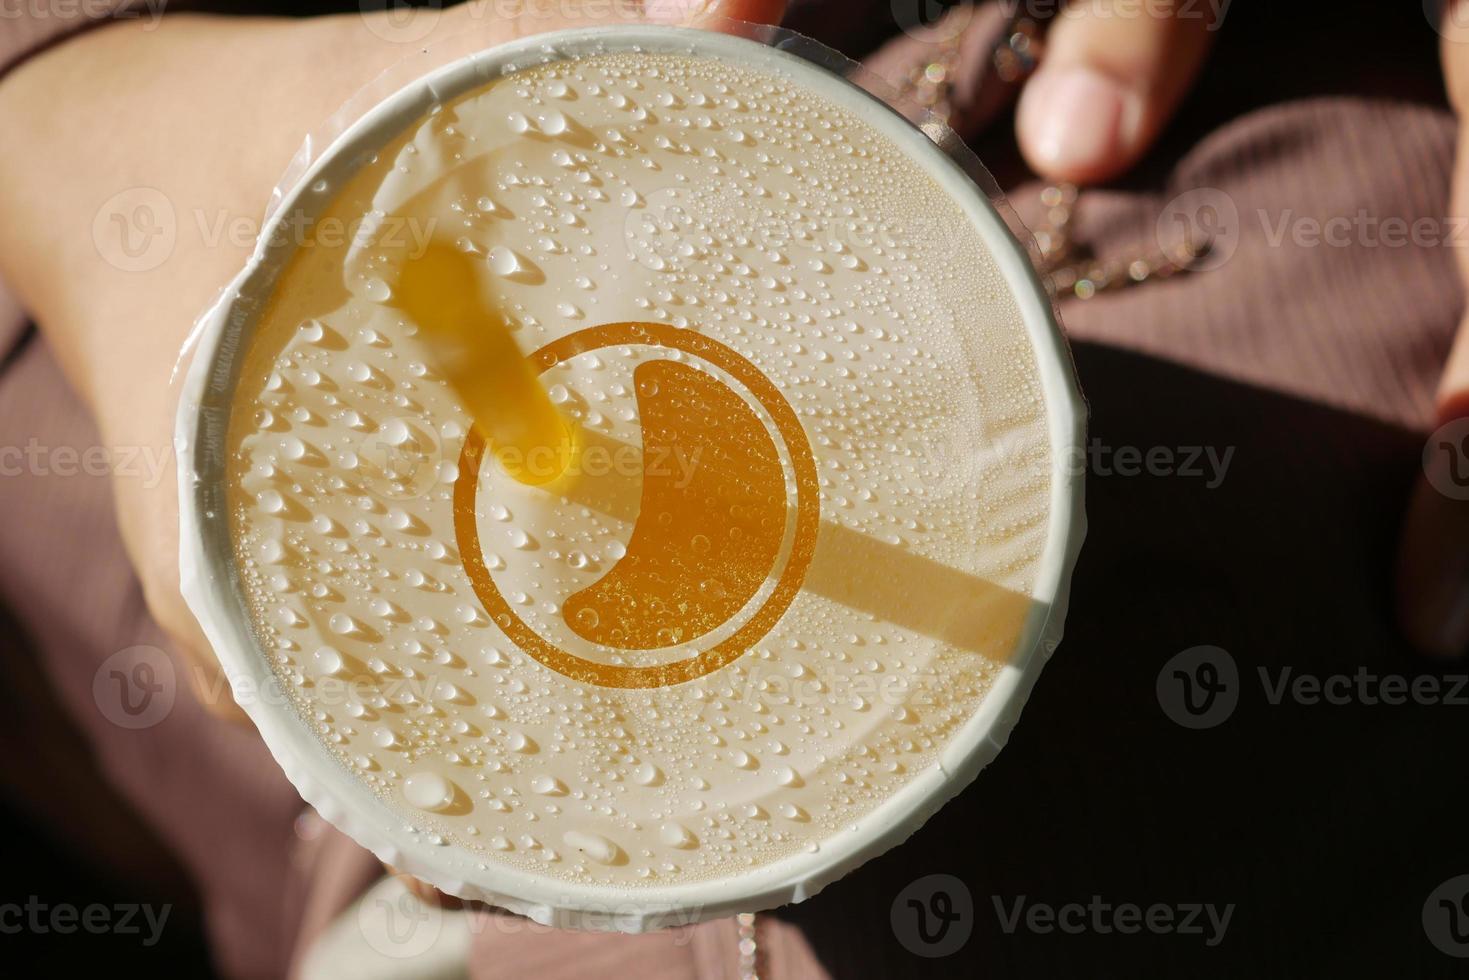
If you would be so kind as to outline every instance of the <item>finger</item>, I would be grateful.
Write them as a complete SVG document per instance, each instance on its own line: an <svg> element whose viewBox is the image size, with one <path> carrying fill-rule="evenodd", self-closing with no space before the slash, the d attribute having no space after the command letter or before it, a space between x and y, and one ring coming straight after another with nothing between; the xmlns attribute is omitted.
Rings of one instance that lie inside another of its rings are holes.
<svg viewBox="0 0 1469 980"><path fill-rule="evenodd" d="M1459 327L1437 388L1435 428L1424 447L1423 466L1409 500L1402 531L1397 570L1397 612L1404 635L1423 653L1453 659L1469 652L1469 318L1466 314ZM1461 119L1450 210L1453 215L1469 215L1469 131L1461 124L1469 107L1469 29L1463 16L1445 17L1441 52L1448 95ZM1469 284L1469 255L1462 249L1456 253L1460 276Z"/></svg>
<svg viewBox="0 0 1469 980"><path fill-rule="evenodd" d="M213 654L212 647L175 589L165 598L150 599L150 608L181 661L180 665L186 672L190 689L198 703L210 714L223 720L241 723L248 723L248 716L235 699L234 689L227 674Z"/></svg>
<svg viewBox="0 0 1469 980"><path fill-rule="evenodd" d="M191 691L201 706L211 715L222 720L244 724L249 722L248 715L235 699L234 690L227 675L217 662L206 652L211 649L201 635L197 639L181 637L169 632L169 637L175 650L181 653L188 669ZM202 647L193 644L204 643Z"/></svg>
<svg viewBox="0 0 1469 980"><path fill-rule="evenodd" d="M420 879L399 870L393 866L385 863L384 868L401 882L408 892L424 904L451 910L465 908L465 903L456 897L447 894Z"/></svg>
<svg viewBox="0 0 1469 980"><path fill-rule="evenodd" d="M1217 24L1204 7L1171 0L1141 5L1127 0L1074 0L1050 27L1040 68L1024 87L1017 112L1017 134L1025 158L1039 174L1053 180L1086 183L1108 180L1130 167L1153 142L1190 87L1202 63Z"/></svg>

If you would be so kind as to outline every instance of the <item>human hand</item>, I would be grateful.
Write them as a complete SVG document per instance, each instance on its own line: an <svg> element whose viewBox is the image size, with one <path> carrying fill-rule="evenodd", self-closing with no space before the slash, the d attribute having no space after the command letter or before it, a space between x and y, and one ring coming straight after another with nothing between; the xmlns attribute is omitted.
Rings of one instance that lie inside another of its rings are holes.
<svg viewBox="0 0 1469 980"><path fill-rule="evenodd" d="M427 46L424 71L467 47L490 47L520 36L568 27L637 22L708 25L717 17L768 22L779 18L784 0L617 0L527 0L519 5L485 0L441 10L429 8L295 20L171 15L149 30L138 21L123 21L86 33L31 60L0 84L0 130L19 135L0 155L0 273L51 342L71 382L89 406L106 445L170 453L178 397L170 378L194 320L248 259L271 191L305 137L383 71ZM152 614L191 663L195 690L214 711L237 713L208 645L179 593L177 488L171 464L161 482L117 477L114 493L120 528ZM117 217L127 235L144 234L141 252L118 248L109 219ZM144 216L137 201L156 208ZM126 224L142 216L147 227Z"/></svg>
<svg viewBox="0 0 1469 980"><path fill-rule="evenodd" d="M1019 145L1028 163L1040 176L1055 182L1098 183L1117 177L1137 162L1157 138L1196 79L1227 5L1186 3L1181 0L1069 0L1047 24L1038 67L1019 87L1016 126ZM955 46L960 60L953 72L953 126L966 140L976 135L1010 104L1017 92L1005 89L987 62L1015 0L956 6L932 27L911 29L867 60L868 70L901 87L908 72L933 58L947 43Z"/></svg>
<svg viewBox="0 0 1469 980"><path fill-rule="evenodd" d="M1469 457L1469 315L1462 318L1442 373L1436 397L1434 429L1425 447L1422 469L1411 492L1402 531L1396 579L1398 619L1406 636L1422 652L1442 658L1458 658L1469 652ZM1448 96L1461 122L1453 174L1450 215L1469 216L1469 106L1469 3L1457 0L1444 15L1441 26L1441 57ZM1469 285L1469 256L1462 248L1456 252L1461 278Z"/></svg>

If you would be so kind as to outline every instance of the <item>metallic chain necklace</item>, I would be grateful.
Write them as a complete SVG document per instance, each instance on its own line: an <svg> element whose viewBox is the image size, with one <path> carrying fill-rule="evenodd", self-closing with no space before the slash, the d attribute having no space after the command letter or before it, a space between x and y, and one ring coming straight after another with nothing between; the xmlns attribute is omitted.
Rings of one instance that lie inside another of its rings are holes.
<svg viewBox="0 0 1469 980"><path fill-rule="evenodd" d="M757 957L758 950L756 936L756 917L754 913L741 913L736 916L738 935L738 980L758 980Z"/></svg>
<svg viewBox="0 0 1469 980"><path fill-rule="evenodd" d="M1104 262L1078 255L1069 232L1079 193L1075 184L1065 183L1046 186L1039 197L1046 211L1032 232L1039 251L1040 266L1054 295L1069 293L1084 301L1100 293L1187 271L1208 251L1209 241L1196 241L1189 235L1178 246L1158 249ZM932 56L909 72L906 90L919 106L947 124L953 110L952 92L964 31L960 30L944 40ZM990 53L993 71L1002 84L1019 84L1035 70L1043 50L1039 23L1030 18L1012 15L1002 37Z"/></svg>

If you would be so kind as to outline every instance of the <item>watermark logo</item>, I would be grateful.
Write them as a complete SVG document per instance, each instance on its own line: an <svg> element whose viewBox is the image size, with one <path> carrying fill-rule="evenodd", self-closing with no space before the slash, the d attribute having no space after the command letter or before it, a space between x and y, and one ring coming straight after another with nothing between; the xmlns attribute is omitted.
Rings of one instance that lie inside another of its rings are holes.
<svg viewBox="0 0 1469 980"><path fill-rule="evenodd" d="M94 675L92 690L94 701L104 717L119 727L132 730L148 728L161 722L171 712L177 692L176 672L172 661L165 652L155 646L139 645L121 650L107 658L98 668Z"/></svg>
<svg viewBox="0 0 1469 980"><path fill-rule="evenodd" d="M973 20L976 5L970 4L953 5L944 3L939 0L890 0L890 10L894 23L908 36L927 44L939 44L952 41L962 35ZM1015 6L1013 0L1005 6L1009 8Z"/></svg>
<svg viewBox="0 0 1469 980"><path fill-rule="evenodd" d="M890 924L896 938L911 954L926 958L944 957L959 951L968 941L974 925L974 912L971 894L963 881L950 874L933 874L915 880L902 890L893 902L890 912Z"/></svg>
<svg viewBox="0 0 1469 980"><path fill-rule="evenodd" d="M134 187L119 191L102 204L94 217L92 232L94 244L99 254L107 263L123 272L143 272L158 268L170 257L176 244L178 230L175 210L170 199L159 190L151 187Z"/></svg>
<svg viewBox="0 0 1469 980"><path fill-rule="evenodd" d="M359 0L359 10L367 30L376 37L389 43L414 44L424 40L436 27L442 14L443 0L427 0L423 3L415 4L400 0Z"/></svg>
<svg viewBox="0 0 1469 980"><path fill-rule="evenodd" d="M1424 472L1431 486L1446 497L1456 500L1469 500L1469 418L1459 418L1444 424L1432 433L1425 444L1422 459Z"/></svg>
<svg viewBox="0 0 1469 980"><path fill-rule="evenodd" d="M1221 189L1207 188L1194 188L1175 197L1164 207L1157 220L1155 230L1158 247L1166 255L1190 255L1195 257L1187 264L1192 271L1207 271L1221 267L1232 257L1238 247L1241 231L1241 223L1238 209L1232 197Z"/></svg>
<svg viewBox="0 0 1469 980"><path fill-rule="evenodd" d="M360 932L371 948L384 956L396 959L415 958L428 953L438 941L443 929L444 912L437 903L426 901L417 895L407 875L395 875L372 889L358 904L357 919Z"/></svg>
<svg viewBox="0 0 1469 980"><path fill-rule="evenodd" d="M698 232L690 212L685 191L676 187L666 187L651 192L642 198L628 198L625 203L627 210L624 218L623 237L629 252L641 266L652 271L662 272L669 266L664 254L671 254L681 242L687 242Z"/></svg>
<svg viewBox="0 0 1469 980"><path fill-rule="evenodd" d="M1160 707L1169 718L1182 727L1199 730L1212 728L1221 724L1231 716L1238 703L1240 692L1238 668L1232 656L1219 646L1194 646L1177 654L1166 662L1156 678L1156 694Z"/></svg>
<svg viewBox="0 0 1469 980"><path fill-rule="evenodd" d="M1454 877L1440 884L1428 897L1422 909L1422 923L1427 938L1441 953L1456 958L1469 958L1469 874Z"/></svg>
<svg viewBox="0 0 1469 980"><path fill-rule="evenodd" d="M440 433L432 425L419 418L401 417L387 420L362 438L358 450L359 457L381 473L387 484L380 489L389 499L406 500L422 498L452 474L445 473L446 466L452 466L445 455Z"/></svg>

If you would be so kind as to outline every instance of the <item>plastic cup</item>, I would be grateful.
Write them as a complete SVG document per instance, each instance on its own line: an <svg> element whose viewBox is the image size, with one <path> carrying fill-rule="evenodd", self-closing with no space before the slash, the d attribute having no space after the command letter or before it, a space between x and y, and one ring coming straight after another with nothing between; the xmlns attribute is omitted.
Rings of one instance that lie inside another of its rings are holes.
<svg viewBox="0 0 1469 980"><path fill-rule="evenodd" d="M195 354L184 382L178 419L182 590L247 712L285 773L310 806L384 861L453 895L496 905L549 925L638 932L801 901L869 859L902 842L946 801L968 785L1005 743L1039 671L1060 640L1070 576L1084 535L1083 480L1077 463L1084 443L1085 412L1053 306L1026 252L1025 235L978 164L951 133L934 121L916 127L852 82L855 66L806 39L771 29L748 28L744 37L669 28L633 27L611 30L577 30L533 37L464 57L417 79L377 103L337 136L284 191L252 259L199 324ZM857 113L932 177L969 216L1018 310L1034 356L1045 405L1050 467L1047 531L1019 638L984 698L925 768L846 828L831 834L816 849L703 880L625 888L566 881L482 860L465 850L434 842L332 757L288 698L267 695L279 686L246 612L228 518L226 436L240 364L261 311L295 245L280 227L286 216L314 215L326 202L312 187L339 184L396 135L438 104L526 66L617 51L660 52L731 61L792 80L835 106Z"/></svg>

